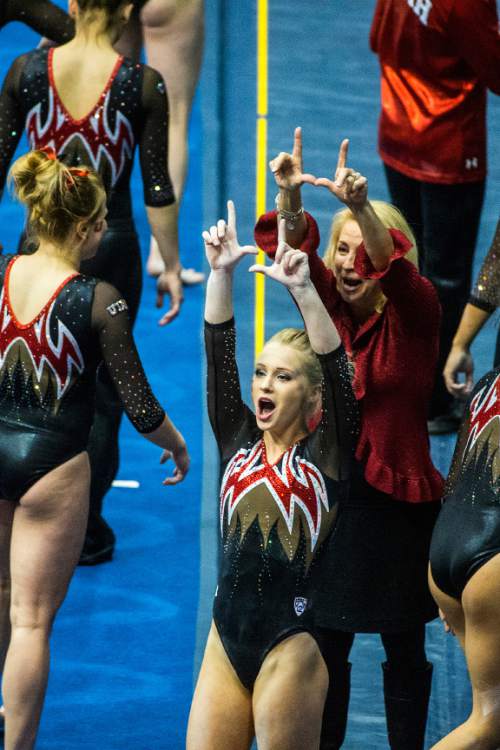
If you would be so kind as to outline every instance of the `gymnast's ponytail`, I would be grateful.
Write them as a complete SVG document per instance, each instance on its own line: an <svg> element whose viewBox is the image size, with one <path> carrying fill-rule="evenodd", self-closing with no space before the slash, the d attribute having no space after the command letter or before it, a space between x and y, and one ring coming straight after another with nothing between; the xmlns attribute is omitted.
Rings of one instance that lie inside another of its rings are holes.
<svg viewBox="0 0 500 750"><path fill-rule="evenodd" d="M9 180L16 196L28 209L28 235L35 240L42 238L58 245L63 244L79 221L91 222L96 220L106 204L106 195L100 177L92 170L66 167L56 156L52 149L48 149L33 151L16 160L10 171Z"/></svg>

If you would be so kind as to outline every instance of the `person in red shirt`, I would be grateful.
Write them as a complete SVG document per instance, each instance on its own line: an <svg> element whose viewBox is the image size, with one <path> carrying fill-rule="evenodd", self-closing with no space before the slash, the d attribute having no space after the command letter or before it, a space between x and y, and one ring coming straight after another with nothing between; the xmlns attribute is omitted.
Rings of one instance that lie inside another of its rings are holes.
<svg viewBox="0 0 500 750"><path fill-rule="evenodd" d="M379 125L379 152L384 164L392 202L402 211L413 229L419 247L422 273L435 284L443 309L438 374L431 403L429 429L432 434L457 430L460 419L452 410L452 398L445 388L441 372L469 292L473 257L484 193L486 170L486 88L500 94L500 46L496 0L378 0L370 33L371 48L378 55L381 69L381 113Z"/></svg>
<svg viewBox="0 0 500 750"><path fill-rule="evenodd" d="M342 143L335 181L302 174L301 131L296 129L293 154L282 153L270 164L280 190L277 200L279 213L287 222L287 242L308 254L312 281L340 333L345 348L354 366L354 390L361 411L361 432L356 453L357 462L349 500L342 504L324 571L325 606L321 618L329 648L327 655L331 683L325 709L321 750L339 749L344 738L349 694L349 654L356 632L380 632L388 660L383 666L385 702L391 750L422 750L432 672L425 653L425 623L438 614L427 585L427 568L430 539L443 491L443 479L430 460L426 418L438 353L439 303L434 286L416 270L417 254L412 233L400 212L385 202L368 202L366 179L346 166L348 141ZM315 220L302 209L300 187L304 181L326 187L348 207L335 216L324 262L318 255L319 235ZM255 230L256 244L272 257L277 245L277 212L261 216Z"/></svg>

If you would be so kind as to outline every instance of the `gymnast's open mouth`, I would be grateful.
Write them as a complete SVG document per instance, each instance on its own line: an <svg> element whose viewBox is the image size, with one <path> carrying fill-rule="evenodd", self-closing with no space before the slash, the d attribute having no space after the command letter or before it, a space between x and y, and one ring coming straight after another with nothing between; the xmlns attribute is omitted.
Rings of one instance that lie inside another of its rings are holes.
<svg viewBox="0 0 500 750"><path fill-rule="evenodd" d="M269 419L273 413L275 409L275 404L271 398L265 397L260 397L257 402L257 418L262 421L265 421Z"/></svg>

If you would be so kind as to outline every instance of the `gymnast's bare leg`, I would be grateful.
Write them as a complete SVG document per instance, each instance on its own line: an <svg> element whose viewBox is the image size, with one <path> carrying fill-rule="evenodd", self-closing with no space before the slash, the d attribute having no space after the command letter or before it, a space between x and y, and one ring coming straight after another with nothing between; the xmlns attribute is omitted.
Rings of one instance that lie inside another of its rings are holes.
<svg viewBox="0 0 500 750"><path fill-rule="evenodd" d="M251 692L244 687L238 678L225 652L216 628L212 624L191 708L187 737L187 750L249 750L255 735L260 750L315 750L319 748L322 713L328 686L328 673L319 649L312 636L304 632L293 635L275 646L265 658Z"/></svg>
<svg viewBox="0 0 500 750"><path fill-rule="evenodd" d="M169 142L169 170L177 200L180 206L186 180L188 160L188 126L191 109L202 61L204 34L204 17L203 0L149 0L143 5L139 18L134 15L118 46L120 50L138 60L140 52L140 45L143 40L148 65L159 71L166 82L170 109ZM147 267L148 272L155 277L162 271L163 265L156 243L152 237ZM204 275L190 268L184 268L181 274L183 282L188 284L199 283L204 280Z"/></svg>
<svg viewBox="0 0 500 750"><path fill-rule="evenodd" d="M65 597L69 583L81 551L87 522L90 471L87 453L81 453L50 472L32 486L16 505L0 500L0 525L5 526L12 519L10 551L11 565L11 607L10 612L11 634L4 667L2 689L5 713L5 750L30 750L34 747L47 684L50 656L49 639L55 616Z"/></svg>
<svg viewBox="0 0 500 750"><path fill-rule="evenodd" d="M472 686L473 702L472 713L466 721L433 746L432 750L497 750L500 746L500 554L486 562L470 579L463 590L461 602L442 592L436 585L430 573L429 579L431 592L445 616L447 622L459 640L464 650Z"/></svg>

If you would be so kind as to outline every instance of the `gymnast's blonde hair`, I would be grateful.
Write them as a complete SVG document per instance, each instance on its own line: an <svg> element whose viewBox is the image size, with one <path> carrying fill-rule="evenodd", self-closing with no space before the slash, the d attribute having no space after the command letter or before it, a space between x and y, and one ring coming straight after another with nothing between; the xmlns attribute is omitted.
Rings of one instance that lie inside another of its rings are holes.
<svg viewBox="0 0 500 750"><path fill-rule="evenodd" d="M55 155L52 149L36 150L22 156L15 161L10 171L9 180L16 196L28 209L28 234L31 239L36 240L42 238L58 245L63 245L78 222L83 221L91 223L97 220L106 203L106 194L99 175L90 169L67 168Z"/></svg>
<svg viewBox="0 0 500 750"><path fill-rule="evenodd" d="M323 379L321 366L318 358L311 346L308 335L304 329L292 328L286 328L279 331L270 338L266 343L276 343L287 346L293 349L300 355L301 363L301 370L313 388L320 386Z"/></svg>

